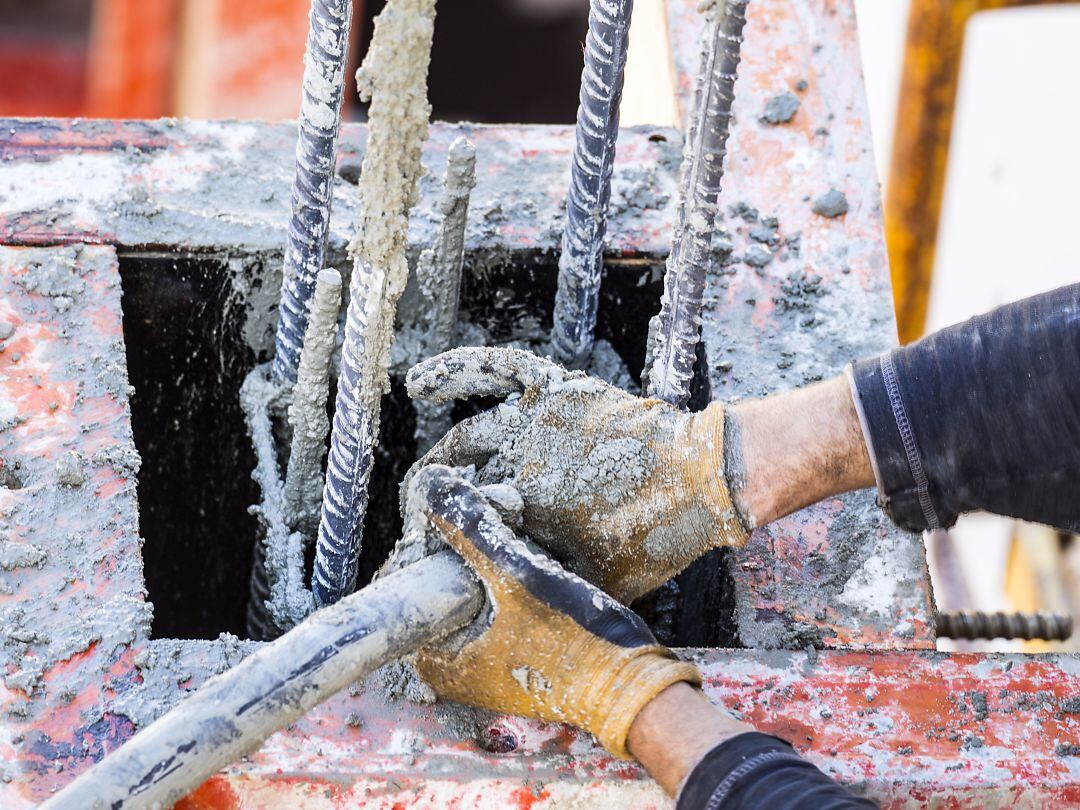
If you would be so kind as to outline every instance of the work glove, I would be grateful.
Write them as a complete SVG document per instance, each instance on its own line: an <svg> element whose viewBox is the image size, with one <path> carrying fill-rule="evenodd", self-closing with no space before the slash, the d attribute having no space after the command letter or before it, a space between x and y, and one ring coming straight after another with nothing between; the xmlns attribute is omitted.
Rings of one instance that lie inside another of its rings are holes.
<svg viewBox="0 0 1080 810"><path fill-rule="evenodd" d="M536 546L527 544L505 525L498 512L474 486L448 467L430 466L417 474L411 496L422 505L427 523L460 555L477 576L486 595L486 605L472 625L446 641L421 651L413 660L420 676L443 698L491 710L568 723L592 733L608 751L619 758L630 758L625 741L638 712L666 687L683 680L700 686L702 676L693 664L678 660L669 650L659 645L641 618L592 585L565 570Z"/></svg>
<svg viewBox="0 0 1080 810"><path fill-rule="evenodd" d="M425 465L477 466L480 483L508 483L520 492L525 504L523 530L570 569L627 604L666 581L712 548L743 545L749 535L733 505L724 473L724 409L716 402L702 412L690 415L656 399L644 399L519 349L464 348L453 350L418 364L407 375L408 393L414 398L435 402L478 396L511 397L505 403L456 425L410 470L410 476Z"/></svg>

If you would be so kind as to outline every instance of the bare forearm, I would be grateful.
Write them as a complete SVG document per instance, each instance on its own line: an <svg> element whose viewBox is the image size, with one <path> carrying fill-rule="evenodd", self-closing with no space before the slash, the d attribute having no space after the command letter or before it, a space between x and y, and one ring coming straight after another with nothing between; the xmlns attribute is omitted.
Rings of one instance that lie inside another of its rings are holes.
<svg viewBox="0 0 1080 810"><path fill-rule="evenodd" d="M685 777L698 763L706 753L729 738L753 730L750 726L738 720L710 703L700 691L685 683L679 683L665 689L642 710L631 727L627 743L631 752L668 794L674 796Z"/></svg>
<svg viewBox="0 0 1080 810"><path fill-rule="evenodd" d="M874 485L874 475L847 379L841 376L797 390L732 406L728 411L725 432L725 466L735 505L751 529L765 524L832 495Z"/></svg>

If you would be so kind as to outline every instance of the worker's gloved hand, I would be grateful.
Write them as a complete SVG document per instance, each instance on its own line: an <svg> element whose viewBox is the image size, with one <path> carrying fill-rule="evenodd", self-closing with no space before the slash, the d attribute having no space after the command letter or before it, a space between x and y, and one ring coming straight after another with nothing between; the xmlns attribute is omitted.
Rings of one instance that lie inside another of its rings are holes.
<svg viewBox="0 0 1080 810"><path fill-rule="evenodd" d="M411 397L438 402L474 396L519 396L454 427L410 472L432 463L460 466L477 465L482 483L507 482L519 491L524 499L524 530L574 571L626 603L656 588L713 547L742 545L749 535L733 506L724 473L724 408L716 402L697 415L683 412L659 400L641 398L518 349L466 348L450 351L415 366L407 376L408 391Z"/></svg>
<svg viewBox="0 0 1080 810"><path fill-rule="evenodd" d="M431 465L420 472L412 485L413 500L422 504L427 521L463 558L479 578L486 595L486 605L474 624L449 640L418 653L414 662L419 673L440 697L501 712L571 723L593 734L614 756L629 758L625 740L639 711L666 687L683 680L699 686L702 676L693 664L681 661L657 642L641 619L602 591L565 570L535 546L530 546L510 530L480 492L452 469Z"/></svg>

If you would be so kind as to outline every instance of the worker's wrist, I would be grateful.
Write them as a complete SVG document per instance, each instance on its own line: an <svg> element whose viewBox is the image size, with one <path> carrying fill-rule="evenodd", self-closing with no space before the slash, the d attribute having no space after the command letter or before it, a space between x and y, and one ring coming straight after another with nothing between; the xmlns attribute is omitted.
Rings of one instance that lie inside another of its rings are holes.
<svg viewBox="0 0 1080 810"><path fill-rule="evenodd" d="M733 502L751 529L833 495L874 484L873 472L848 382L843 375L805 388L739 404L728 410L725 459Z"/></svg>
<svg viewBox="0 0 1080 810"><path fill-rule="evenodd" d="M727 740L754 730L749 725L735 718L710 702L700 689L682 683L672 685L657 695L636 717L629 733L628 742L631 752L669 795L675 796L686 778L708 753Z"/></svg>
<svg viewBox="0 0 1080 810"><path fill-rule="evenodd" d="M751 528L733 502L725 459L727 413L722 403L713 402L703 411L696 414L691 419L687 444L696 456L690 466L690 482L698 503L703 509L703 519L699 528L706 548L725 546L741 547L748 537Z"/></svg>
<svg viewBox="0 0 1080 810"><path fill-rule="evenodd" d="M695 664L677 659L667 648L657 646L629 659L606 679L594 679L593 688L586 691L602 690L603 696L597 695L597 703L608 701L607 709L596 728L590 729L605 748L616 757L627 759L632 758L626 743L631 727L644 708L660 694L674 684L681 683L696 687L702 684L702 676ZM583 705L595 705L591 699L586 699Z"/></svg>

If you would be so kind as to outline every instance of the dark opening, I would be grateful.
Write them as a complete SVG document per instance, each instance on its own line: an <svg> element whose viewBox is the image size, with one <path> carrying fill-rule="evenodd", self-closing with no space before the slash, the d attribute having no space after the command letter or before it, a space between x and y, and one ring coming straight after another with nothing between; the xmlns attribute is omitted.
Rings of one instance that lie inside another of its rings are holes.
<svg viewBox="0 0 1080 810"><path fill-rule="evenodd" d="M588 16L588 0L471 0L438 5L429 79L429 96L435 120L485 123L571 123L575 120ZM366 53L372 35L372 21L385 5L385 0L364 3L364 18L356 30L360 45L353 51L359 55ZM363 105L356 105L355 116L365 116Z"/></svg>
<svg viewBox="0 0 1080 810"><path fill-rule="evenodd" d="M250 476L254 458L238 402L238 391L248 371L261 359L243 342L244 302L236 298L228 264L220 258L128 255L120 259L127 350L135 441L143 459L138 486L146 584L154 609L153 637L213 638L224 631L243 637L257 521L247 512L260 496ZM556 268L549 256L500 266L468 268L462 285L462 311L467 318L486 327L496 341L533 337L549 328L554 300ZM414 412L399 380L383 403L381 441L372 478L359 577L360 585L368 583L401 533L397 485L415 458ZM648 322L656 310L662 289L661 265L631 259L607 270L598 313L598 335L612 344L636 379L643 364ZM730 591L717 556L692 568L682 590L693 598L675 597L674 609L657 615L647 603L643 608L671 644L734 645ZM457 417L476 411L477 402L460 406Z"/></svg>
<svg viewBox="0 0 1080 810"><path fill-rule="evenodd" d="M124 327L130 384L135 388L131 403L134 439L143 461L138 477L138 486L145 583L154 606L153 637L214 638L224 630L242 637L257 520L246 512L259 496L250 474L254 458L238 399L239 388L256 359L241 335L245 305L231 296L230 271L225 261L210 258L130 257L120 257Z"/></svg>

